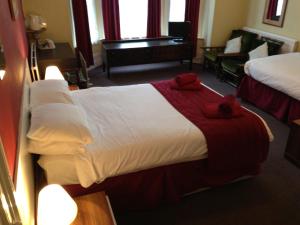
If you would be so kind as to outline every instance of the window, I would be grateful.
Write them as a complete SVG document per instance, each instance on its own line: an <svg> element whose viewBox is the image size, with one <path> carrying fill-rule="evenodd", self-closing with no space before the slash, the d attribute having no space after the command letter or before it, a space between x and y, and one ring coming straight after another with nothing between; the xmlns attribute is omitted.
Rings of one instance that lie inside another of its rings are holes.
<svg viewBox="0 0 300 225"><path fill-rule="evenodd" d="M176 22L183 22L185 19L185 0L170 0L170 12L169 21Z"/></svg>
<svg viewBox="0 0 300 225"><path fill-rule="evenodd" d="M88 16L90 35L90 36L92 44L96 44L102 39L104 39L103 18L102 13L102 7L101 0L86 0ZM73 46L76 47L76 42L75 27L73 17L72 15L72 32ZM72 5L72 1L70 0L70 4ZM70 5L70 9L72 10L72 6ZM73 12L70 13L73 15Z"/></svg>
<svg viewBox="0 0 300 225"><path fill-rule="evenodd" d="M282 12L283 2L283 0L278 0L277 4L276 15L277 16L281 16Z"/></svg>
<svg viewBox="0 0 300 225"><path fill-rule="evenodd" d="M146 37L147 27L147 14L148 0L119 0L120 19L121 37L122 38L133 38Z"/></svg>
<svg viewBox="0 0 300 225"><path fill-rule="evenodd" d="M100 40L104 38L103 24L102 19L102 14L101 1L97 0L86 0L87 6L88 15L90 34L92 44L94 44L100 41Z"/></svg>

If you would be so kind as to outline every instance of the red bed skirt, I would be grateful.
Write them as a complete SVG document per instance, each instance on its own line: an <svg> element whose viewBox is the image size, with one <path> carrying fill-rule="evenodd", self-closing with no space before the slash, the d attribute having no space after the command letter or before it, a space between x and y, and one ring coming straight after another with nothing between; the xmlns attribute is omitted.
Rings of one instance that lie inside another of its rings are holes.
<svg viewBox="0 0 300 225"><path fill-rule="evenodd" d="M94 184L88 188L84 188L80 185L65 185L64 187L70 195L74 197L100 191L104 191L108 194L114 210L124 211L125 210L137 210L157 207L159 204L166 203L175 203L179 202L183 195L204 187L209 187L222 185L230 182L240 177L257 175L259 172L259 168L252 168L251 171L240 171L239 175L236 172L231 175L227 173L223 174L221 173L215 174L210 177L209 182L206 180L207 176L202 176L206 171L207 158L201 160L174 164L122 175L106 179L105 181L99 184ZM212 180L216 181L215 185L211 185Z"/></svg>
<svg viewBox="0 0 300 225"><path fill-rule="evenodd" d="M281 92L270 87L255 80L249 76L244 76L244 77L239 87L237 92L237 96L242 98L244 100L248 101L258 107L269 113L278 119L284 121L291 122L296 119L300 119L300 101L297 100Z"/></svg>

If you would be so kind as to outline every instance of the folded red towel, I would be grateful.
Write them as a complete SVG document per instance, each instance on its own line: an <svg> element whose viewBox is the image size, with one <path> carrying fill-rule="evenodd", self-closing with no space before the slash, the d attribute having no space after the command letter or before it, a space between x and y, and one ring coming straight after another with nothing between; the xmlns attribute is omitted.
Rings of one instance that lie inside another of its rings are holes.
<svg viewBox="0 0 300 225"><path fill-rule="evenodd" d="M185 85L193 83L198 81L198 79L197 74L193 73L183 73L185 74L180 74L176 76L175 80L179 87L180 86L185 86Z"/></svg>
<svg viewBox="0 0 300 225"><path fill-rule="evenodd" d="M210 103L205 104L202 108L202 111L205 116L209 118L231 118L238 117L242 115L242 111L241 107L239 103L234 96L230 95L228 95L223 98L220 102Z"/></svg>
<svg viewBox="0 0 300 225"><path fill-rule="evenodd" d="M195 91L201 90L202 86L200 83L199 79L198 82L195 82L187 84L183 86L179 86L175 81L171 86L171 89L180 90Z"/></svg>

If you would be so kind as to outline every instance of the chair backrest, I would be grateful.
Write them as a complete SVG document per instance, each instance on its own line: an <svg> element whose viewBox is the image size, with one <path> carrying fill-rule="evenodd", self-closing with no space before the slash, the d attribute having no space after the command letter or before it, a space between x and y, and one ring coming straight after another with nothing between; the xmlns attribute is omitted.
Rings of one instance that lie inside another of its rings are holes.
<svg viewBox="0 0 300 225"><path fill-rule="evenodd" d="M248 53L251 49L252 41L257 38L258 35L255 33L254 33L247 31L239 29L237 30L233 30L231 35L230 38L231 39L242 36L241 51L241 53Z"/></svg>
<svg viewBox="0 0 300 225"><path fill-rule="evenodd" d="M87 68L87 65L85 60L81 52L79 51L78 51L80 66L81 75L82 75L85 81L86 82L84 86L86 86L83 88L88 88L89 84L88 86L89 82L88 82L89 80Z"/></svg>

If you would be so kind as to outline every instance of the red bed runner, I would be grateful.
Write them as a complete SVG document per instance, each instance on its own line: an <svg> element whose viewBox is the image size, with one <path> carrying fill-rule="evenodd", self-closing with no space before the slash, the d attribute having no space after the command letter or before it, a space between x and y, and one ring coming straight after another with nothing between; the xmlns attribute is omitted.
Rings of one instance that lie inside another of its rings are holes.
<svg viewBox="0 0 300 225"><path fill-rule="evenodd" d="M241 117L226 119L209 119L204 116L200 107L207 103L219 102L222 97L204 86L200 91L179 91L171 88L173 81L168 81L164 81L152 83L153 86L167 99L170 104L202 131L206 138L208 150L207 170L204 177L207 178L207 184L212 185L217 185L226 182L226 177L231 178L238 176L249 174L256 174L259 172L260 164L265 161L268 153L269 145L269 138L265 127L261 120L255 115L244 109L243 108ZM216 177L214 178L214 174L222 178L221 180Z"/></svg>

